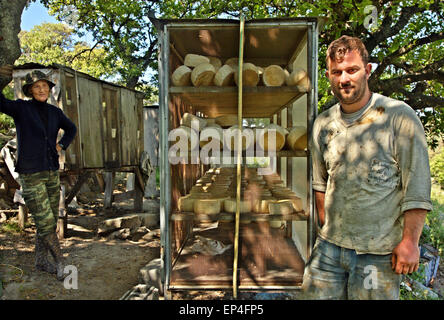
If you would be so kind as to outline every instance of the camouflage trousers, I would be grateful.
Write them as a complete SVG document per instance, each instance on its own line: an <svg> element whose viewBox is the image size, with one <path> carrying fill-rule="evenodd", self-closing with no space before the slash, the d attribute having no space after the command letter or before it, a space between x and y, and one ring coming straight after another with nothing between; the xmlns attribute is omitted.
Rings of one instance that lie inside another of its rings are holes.
<svg viewBox="0 0 444 320"><path fill-rule="evenodd" d="M30 174L20 174L19 178L23 193L23 197L26 205L34 220L37 229L37 233L41 236L45 236L55 231L56 230L59 213L60 187L60 177L58 171L44 171Z"/></svg>

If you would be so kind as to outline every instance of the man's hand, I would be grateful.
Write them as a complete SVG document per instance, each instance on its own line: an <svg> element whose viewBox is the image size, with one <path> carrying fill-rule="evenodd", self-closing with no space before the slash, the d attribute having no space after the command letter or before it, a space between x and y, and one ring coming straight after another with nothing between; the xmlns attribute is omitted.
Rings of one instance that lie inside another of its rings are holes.
<svg viewBox="0 0 444 320"><path fill-rule="evenodd" d="M403 237L400 243L396 246L392 252L392 269L398 274L405 274L414 272L418 270L420 253L418 244L424 223L427 211L423 209L412 209L404 212L404 224Z"/></svg>
<svg viewBox="0 0 444 320"><path fill-rule="evenodd" d="M61 152L62 148L59 144L56 144L56 148L57 152Z"/></svg>
<svg viewBox="0 0 444 320"><path fill-rule="evenodd" d="M392 269L398 274L405 274L412 273L418 270L419 266L419 261L420 253L418 245L413 242L409 240L405 240L403 239L395 248L392 253Z"/></svg>

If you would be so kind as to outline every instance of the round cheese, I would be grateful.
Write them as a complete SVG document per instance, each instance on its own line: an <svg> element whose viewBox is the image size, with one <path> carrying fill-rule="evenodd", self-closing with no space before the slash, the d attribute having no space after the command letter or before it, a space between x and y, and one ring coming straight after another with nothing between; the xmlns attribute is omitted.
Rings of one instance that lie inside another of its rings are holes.
<svg viewBox="0 0 444 320"><path fill-rule="evenodd" d="M284 84L286 76L284 70L278 65L270 65L264 69L262 77L263 81L266 86L274 87L277 86L281 86Z"/></svg>
<svg viewBox="0 0 444 320"><path fill-rule="evenodd" d="M287 145L290 150L294 150L296 151L301 150L305 150L307 147L307 131L305 127L301 126L294 126L290 131L287 137Z"/></svg>
<svg viewBox="0 0 444 320"><path fill-rule="evenodd" d="M192 70L187 66L184 65L180 66L173 72L172 77L172 82L174 86L191 86L191 74Z"/></svg>
<svg viewBox="0 0 444 320"><path fill-rule="evenodd" d="M244 63L243 65L242 78L242 82L243 86L253 86L251 87L257 86L257 85L259 81L259 73L255 65L251 63ZM239 71L237 67L235 70L234 77L235 82L239 87Z"/></svg>
<svg viewBox="0 0 444 320"><path fill-rule="evenodd" d="M214 79L214 84L217 86L230 86L234 85L234 72L233 68L229 65L226 64L220 68L216 73Z"/></svg>
<svg viewBox="0 0 444 320"><path fill-rule="evenodd" d="M193 68L201 64L208 63L210 63L210 59L208 57L196 54L186 54L184 60L184 65L188 66Z"/></svg>
<svg viewBox="0 0 444 320"><path fill-rule="evenodd" d="M209 215L214 214L218 214L220 213L221 205L219 200L217 199L195 199L194 203L193 204L194 213L196 214Z"/></svg>
<svg viewBox="0 0 444 320"><path fill-rule="evenodd" d="M191 79L192 83L195 87L204 86L209 86L213 84L214 74L215 76L216 71L213 65L209 63L203 63L201 64L200 64L194 68L191 74Z"/></svg>
<svg viewBox="0 0 444 320"><path fill-rule="evenodd" d="M258 135L258 143L262 150L267 151L279 151L284 147L288 131L284 128L278 125L274 124L269 124L262 130L258 130L259 134ZM274 139L272 138L274 134Z"/></svg>

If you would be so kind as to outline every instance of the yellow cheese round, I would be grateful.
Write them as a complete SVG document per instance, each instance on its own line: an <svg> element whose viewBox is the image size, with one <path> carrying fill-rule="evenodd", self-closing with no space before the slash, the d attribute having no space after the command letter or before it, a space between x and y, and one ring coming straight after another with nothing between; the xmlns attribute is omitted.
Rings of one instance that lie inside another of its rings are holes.
<svg viewBox="0 0 444 320"><path fill-rule="evenodd" d="M172 82L174 86L191 86L191 74L192 70L187 66L184 65L180 66L173 72L172 77Z"/></svg>
<svg viewBox="0 0 444 320"><path fill-rule="evenodd" d="M270 87L281 86L284 84L286 76L284 70L278 65L270 65L264 69L262 76L262 79L265 85Z"/></svg>
<svg viewBox="0 0 444 320"><path fill-rule="evenodd" d="M209 63L202 63L204 64L200 64L194 68L191 74L191 79L192 83L195 87L204 86L209 86L213 84L214 74L215 76L216 71L213 65Z"/></svg>
<svg viewBox="0 0 444 320"><path fill-rule="evenodd" d="M220 202L218 199L195 199L194 203L193 204L194 213L197 214L208 215L215 214L219 214L220 212L221 207Z"/></svg>

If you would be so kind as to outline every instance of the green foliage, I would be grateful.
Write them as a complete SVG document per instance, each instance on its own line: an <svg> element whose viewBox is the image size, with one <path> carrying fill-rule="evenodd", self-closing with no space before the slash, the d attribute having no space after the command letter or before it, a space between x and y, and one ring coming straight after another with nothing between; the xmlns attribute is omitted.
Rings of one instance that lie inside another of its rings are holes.
<svg viewBox="0 0 444 320"><path fill-rule="evenodd" d="M22 232L18 223L18 222L12 220L8 220L7 222L1 225L0 226L0 231L6 233L18 233Z"/></svg>
<svg viewBox="0 0 444 320"><path fill-rule="evenodd" d="M436 248L441 256L444 257L444 191L438 185L432 185L432 196L433 210L428 213L426 217L425 225L423 231L421 235L420 243L429 244Z"/></svg>
<svg viewBox="0 0 444 320"><path fill-rule="evenodd" d="M0 113L0 133L4 134L8 132L10 128L14 128L15 124L13 118L3 113ZM11 86L6 86L3 90L2 92L5 97L10 100L14 99L14 94L13 90Z"/></svg>
<svg viewBox="0 0 444 320"><path fill-rule="evenodd" d="M119 64L115 66L124 83L133 89L149 66L155 66L157 59L157 34L154 27L148 19L149 10L154 9L155 1L129 0L66 0L62 1L56 0L42 0L41 2L49 8L51 13L55 15L60 21L64 21L76 27L78 35L82 35L86 32L90 32L98 43L103 45L107 55L104 59L107 63L112 64L119 60Z"/></svg>
<svg viewBox="0 0 444 320"><path fill-rule="evenodd" d="M56 63L70 67L82 72L89 74L94 77L103 79L115 75L118 67L120 67L119 61L114 62L114 66L107 62L107 51L100 45L92 48L84 42L76 42L74 39L74 30L66 25L61 23L44 23L36 26L31 31L21 31L19 35L21 46L22 54L15 64L21 64L30 62L34 62L46 65Z"/></svg>
<svg viewBox="0 0 444 320"><path fill-rule="evenodd" d="M434 155L430 161L430 165L431 173L432 177L437 184L439 184L442 189L444 189L444 148L441 148L440 152Z"/></svg>

